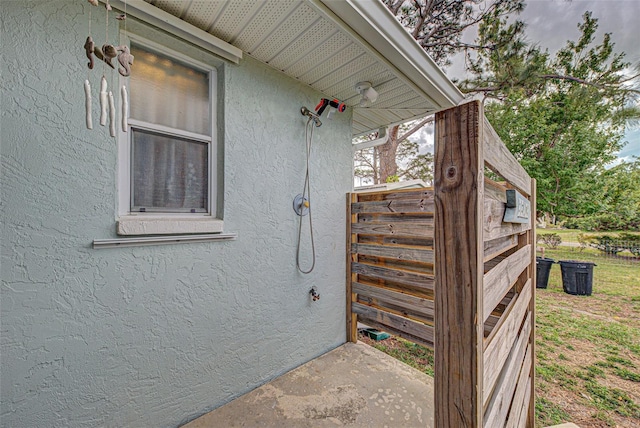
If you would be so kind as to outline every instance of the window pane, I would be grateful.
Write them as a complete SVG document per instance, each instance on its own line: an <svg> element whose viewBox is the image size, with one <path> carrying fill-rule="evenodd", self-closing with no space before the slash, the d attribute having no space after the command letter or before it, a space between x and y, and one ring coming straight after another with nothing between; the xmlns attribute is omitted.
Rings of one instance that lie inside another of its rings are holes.
<svg viewBox="0 0 640 428"><path fill-rule="evenodd" d="M210 135L209 120L209 83L208 74L186 66L167 57L150 52L132 44L131 52L135 57L135 65L130 77L131 103L131 117L143 121L202 134Z"/></svg>
<svg viewBox="0 0 640 428"><path fill-rule="evenodd" d="M206 212L208 208L208 144L177 138L164 136L144 131L133 129L132 148L132 211L188 212Z"/></svg>

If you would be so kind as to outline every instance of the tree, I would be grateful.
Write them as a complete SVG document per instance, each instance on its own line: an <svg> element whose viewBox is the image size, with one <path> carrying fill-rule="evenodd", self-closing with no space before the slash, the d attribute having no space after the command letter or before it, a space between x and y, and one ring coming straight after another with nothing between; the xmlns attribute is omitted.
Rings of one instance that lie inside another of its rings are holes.
<svg viewBox="0 0 640 428"><path fill-rule="evenodd" d="M462 51L472 51L483 50L489 47L478 43L466 43L462 41L463 30L479 24L488 16L505 16L522 11L524 4L523 0L383 0L385 4L398 20L434 60L438 64L442 66L448 65L453 54ZM398 126L390 127L388 141L383 145L355 155L356 174L366 174L375 184L386 182L389 176L429 178L431 168L428 154L419 154L407 136L418 131L424 124L420 121L415 123L410 127L405 127L404 133ZM408 171L398 173L398 161L403 159L403 154L416 152L416 157L409 160L412 164Z"/></svg>
<svg viewBox="0 0 640 428"><path fill-rule="evenodd" d="M640 230L640 177L640 159L636 158L633 162L625 162L608 169L601 167L593 177L594 185L590 190L593 195L593 200L585 214L578 218L568 218L564 224L568 227L579 228L585 230L622 230L631 229Z"/></svg>
<svg viewBox="0 0 640 428"><path fill-rule="evenodd" d="M479 43L493 47L478 53L477 58L469 60L474 77L461 83L465 92L482 94L487 102L485 110L488 118L505 143L532 177L537 179L539 211L549 214L554 224L558 216L575 217L587 214L599 203L594 198L598 168L611 162L620 148L626 120L635 109L628 109L628 102L638 91L627 84L635 79L637 75L627 76L623 73L629 65L623 61L624 53L614 53L610 34L606 34L598 45L593 43L598 21L587 12L578 26L582 34L576 42L571 41L552 58L536 46L526 42L517 22L509 25L504 18L495 15L486 18L479 27Z"/></svg>
<svg viewBox="0 0 640 428"><path fill-rule="evenodd" d="M433 116L432 116L416 124L415 122L389 128L389 142L377 148L370 148L356 151L354 157L354 175L364 181L376 184L387 182L391 180L421 179L430 184L433 178L433 155L429 153L420 153L420 144L408 138L419 131L425 126L434 122ZM376 133L369 137L374 139L379 137ZM393 159L393 162L386 162L381 159ZM358 142L367 141L367 138L361 138ZM403 135L398 138L398 134Z"/></svg>

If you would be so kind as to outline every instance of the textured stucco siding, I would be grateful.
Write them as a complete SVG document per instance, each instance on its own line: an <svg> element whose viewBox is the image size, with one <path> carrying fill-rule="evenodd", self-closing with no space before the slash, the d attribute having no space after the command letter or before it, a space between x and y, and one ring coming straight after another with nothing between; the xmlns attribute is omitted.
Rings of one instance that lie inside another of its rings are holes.
<svg viewBox="0 0 640 428"><path fill-rule="evenodd" d="M297 272L295 264L298 217L292 212L292 198L302 191L305 164L304 121L298 110L303 105L313 107L321 95L246 56L239 65L225 64L220 70L220 89L225 98L221 118L224 170L224 231L238 233L237 241L95 250L90 247L95 238L115 238L117 162L117 144L98 123L99 64L89 75L94 92L93 105L94 131L85 129L83 81L88 77L83 47L88 30L87 17L90 6L85 0L2 1L1 79L1 221L1 425L6 427L177 426L345 342L345 229L344 196L351 184L350 111L336 116L315 131L311 163L313 217L317 257L316 269L307 277ZM94 40L104 42L104 8L92 8ZM321 300L311 303L307 291L317 285ZM118 23L111 19L110 36L116 41Z"/></svg>

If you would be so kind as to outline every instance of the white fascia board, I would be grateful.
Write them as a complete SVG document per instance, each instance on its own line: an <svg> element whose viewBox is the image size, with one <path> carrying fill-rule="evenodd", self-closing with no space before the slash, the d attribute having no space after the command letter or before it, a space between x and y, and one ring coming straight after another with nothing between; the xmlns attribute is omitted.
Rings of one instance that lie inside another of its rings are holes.
<svg viewBox="0 0 640 428"><path fill-rule="evenodd" d="M438 110L455 106L465 97L445 74L379 0L310 0L320 2L341 20L376 52L415 85L426 98L434 101Z"/></svg>
<svg viewBox="0 0 640 428"><path fill-rule="evenodd" d="M218 56L238 64L242 57L242 50L192 25L187 22L141 0L137 1L130 1L126 2L122 0L111 0L110 4L115 8L141 20L142 21L168 32L178 37L204 49Z"/></svg>

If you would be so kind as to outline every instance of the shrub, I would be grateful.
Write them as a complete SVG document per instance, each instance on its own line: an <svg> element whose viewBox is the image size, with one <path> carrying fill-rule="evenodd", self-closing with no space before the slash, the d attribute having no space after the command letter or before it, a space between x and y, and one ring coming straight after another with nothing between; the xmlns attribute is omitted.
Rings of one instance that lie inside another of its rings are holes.
<svg viewBox="0 0 640 428"><path fill-rule="evenodd" d="M620 233L619 238L623 243L624 247L628 250L635 256L640 257L640 235L637 235L629 233Z"/></svg>
<svg viewBox="0 0 640 428"><path fill-rule="evenodd" d="M562 240L559 234L555 233L551 233L551 234L540 235L543 237L541 239L543 243L550 247L550 248L555 249L561 244Z"/></svg>
<svg viewBox="0 0 640 428"><path fill-rule="evenodd" d="M624 250L625 247L620 240L615 237L604 235L600 236L594 236L590 245L595 248L609 255L614 255Z"/></svg>

